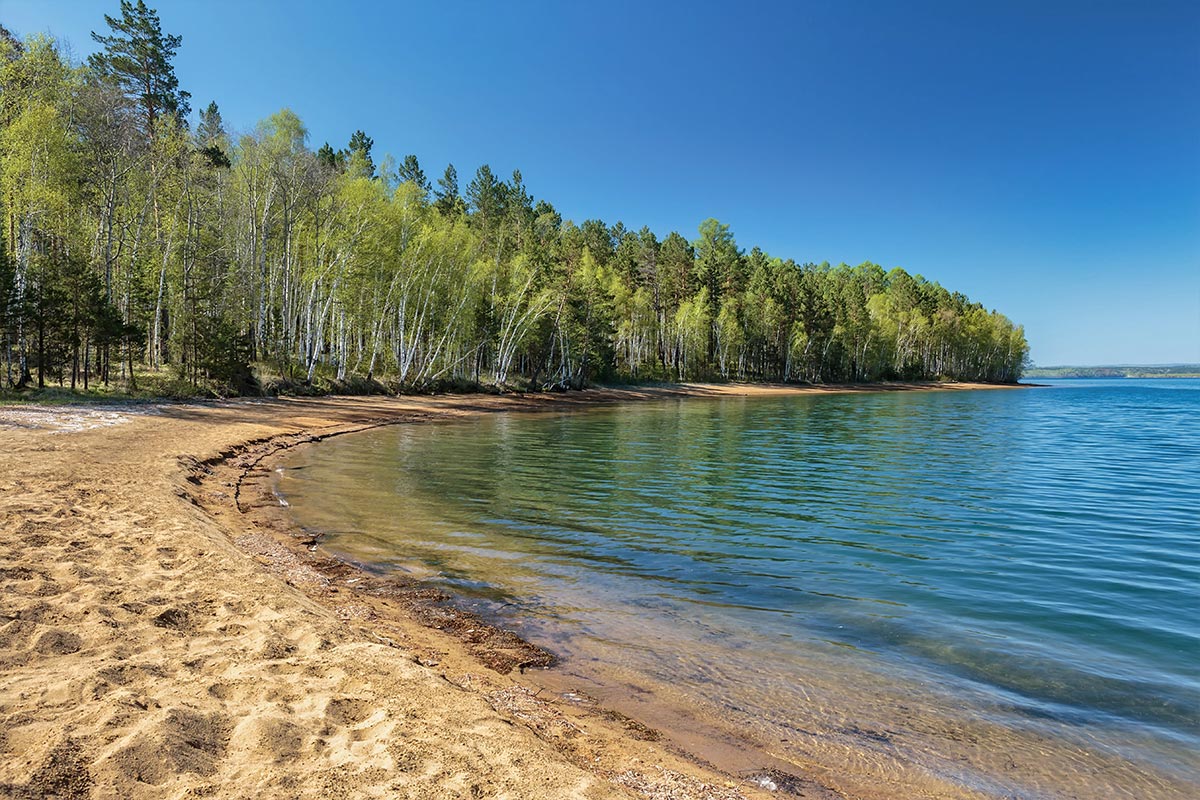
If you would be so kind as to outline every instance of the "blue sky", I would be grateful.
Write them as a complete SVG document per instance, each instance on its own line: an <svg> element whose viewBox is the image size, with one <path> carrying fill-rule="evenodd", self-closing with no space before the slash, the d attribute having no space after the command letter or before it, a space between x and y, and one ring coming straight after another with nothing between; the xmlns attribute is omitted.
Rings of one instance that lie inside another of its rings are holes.
<svg viewBox="0 0 1200 800"><path fill-rule="evenodd" d="M710 215L730 225L740 244L801 261L874 262L923 274L1023 323L1037 364L1200 362L1200 4L1192 2L784 2L778 3L522 2L257 2L157 0L164 31L184 35L176 72L198 108L216 99L230 127L244 130L285 105L300 114L314 145L343 146L357 127L374 137L376 155L416 153L431 177L453 161L463 183L485 161L500 175L519 167L530 190L576 221L592 218L694 237L699 222ZM104 29L103 13L117 14L118 1L2 0L0 22L22 35L48 31L69 41L76 59L93 51L89 31Z"/></svg>

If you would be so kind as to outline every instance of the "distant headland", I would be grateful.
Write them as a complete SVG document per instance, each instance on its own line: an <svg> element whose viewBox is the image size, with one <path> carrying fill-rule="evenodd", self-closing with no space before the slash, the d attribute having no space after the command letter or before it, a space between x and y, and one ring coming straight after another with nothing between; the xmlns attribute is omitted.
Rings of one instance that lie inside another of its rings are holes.
<svg viewBox="0 0 1200 800"><path fill-rule="evenodd" d="M1027 368L1024 372L1025 378L1200 378L1200 364L1131 365L1081 366L1038 366Z"/></svg>

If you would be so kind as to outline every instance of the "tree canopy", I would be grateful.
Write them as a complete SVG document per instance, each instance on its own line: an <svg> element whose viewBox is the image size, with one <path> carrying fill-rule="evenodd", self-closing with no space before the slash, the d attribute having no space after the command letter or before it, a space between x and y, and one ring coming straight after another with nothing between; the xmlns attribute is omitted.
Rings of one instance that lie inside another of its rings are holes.
<svg viewBox="0 0 1200 800"><path fill-rule="evenodd" d="M105 20L113 33L103 35L93 31L92 38L103 47L102 51L89 57L88 63L97 78L114 82L141 109L143 130L151 136L159 116L168 115L181 124L188 114L190 94L179 89L172 61L182 43L181 35L163 35L157 12L148 8L142 0L137 0L136 5L127 0L120 0L120 18L104 15Z"/></svg>
<svg viewBox="0 0 1200 800"><path fill-rule="evenodd" d="M409 388L463 381L559 386L632 379L721 379L830 382L939 378L1012 382L1020 376L1028 351L1023 330L1001 314L900 268L802 263L739 245L728 224L704 219L694 237L590 220L574 223L529 190L519 169L506 179L484 164L462 190L453 164L432 184L415 155L375 160L373 138L356 128L344 148L311 148L303 121L286 107L241 136L230 132L214 101L188 127L189 94L179 89L172 64L183 38L163 33L155 10L122 0L118 17L105 17L109 32L93 35L103 49L81 66L68 63L55 41L41 36L19 41L0 28L0 344L6 385L121 381L134 386L139 374L171 372L186 386L224 392L255 391L268 374L297 385L372 380Z"/></svg>

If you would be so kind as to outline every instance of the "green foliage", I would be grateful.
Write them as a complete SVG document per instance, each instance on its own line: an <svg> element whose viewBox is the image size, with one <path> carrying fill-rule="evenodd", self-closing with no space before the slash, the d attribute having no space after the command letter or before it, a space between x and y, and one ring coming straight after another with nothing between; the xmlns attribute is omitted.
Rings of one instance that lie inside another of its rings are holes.
<svg viewBox="0 0 1200 800"><path fill-rule="evenodd" d="M345 162L345 156L343 151L334 151L327 141L317 152L316 157L317 162L330 171L336 171L340 172L344 170Z"/></svg>
<svg viewBox="0 0 1200 800"><path fill-rule="evenodd" d="M443 175L437 182L437 187L434 191L434 206L441 214L448 217L461 216L465 215L467 211L466 203L459 194L457 171L452 163L447 165Z"/></svg>
<svg viewBox="0 0 1200 800"><path fill-rule="evenodd" d="M695 240L588 219L576 225L529 191L518 169L506 180L481 165L463 193L452 163L432 187L415 155L374 163L372 138L356 130L345 149L309 149L307 129L296 114L285 108L233 142L214 102L202 109L193 135L181 124L189 96L178 89L171 61L182 39L162 34L155 11L126 0L86 71L69 67L53 41L43 37L16 44L0 33L0 342L5 386L113 384L123 391L214 394L433 389L492 384L564 388L596 381L716 379L831 382L935 378L1011 381L1020 375L1029 354L1022 329L1000 315L905 270L796 263L739 247L728 225L705 219Z"/></svg>
<svg viewBox="0 0 1200 800"><path fill-rule="evenodd" d="M357 130L351 137L344 158L347 171L354 177L374 178L376 169L372 154L374 140L366 135L362 130Z"/></svg>
<svg viewBox="0 0 1200 800"><path fill-rule="evenodd" d="M23 50L23 44L7 28L0 24L0 59L11 61L19 58Z"/></svg>
<svg viewBox="0 0 1200 800"><path fill-rule="evenodd" d="M488 165L484 164L478 168L475 176L466 189L465 196L473 223L488 237L494 236L501 221L504 207L504 191Z"/></svg>
<svg viewBox="0 0 1200 800"><path fill-rule="evenodd" d="M1028 367L1024 372L1025 376L1031 378L1193 378L1200 377L1200 364L1178 364L1174 365L1140 366L1103 366L1081 367L1074 366Z"/></svg>
<svg viewBox="0 0 1200 800"><path fill-rule="evenodd" d="M201 113L195 136L197 149L208 161L210 165L216 167L229 168L232 164L227 155L228 140L220 112L215 102L211 102Z"/></svg>
<svg viewBox="0 0 1200 800"><path fill-rule="evenodd" d="M159 116L167 115L182 125L190 110L189 103L190 93L180 90L171 62L183 41L180 35L163 35L157 12L140 0L135 5L128 0L120 0L121 18L103 16L112 33L107 35L92 32L92 38L103 47L103 51L89 57L88 64L102 80L111 81L138 104L142 111L144 123L143 131L152 136Z"/></svg>
<svg viewBox="0 0 1200 800"><path fill-rule="evenodd" d="M426 195L430 192L431 186L424 172L420 166L416 155L410 154L405 156L404 160L398 170L398 177L401 182L411 182Z"/></svg>

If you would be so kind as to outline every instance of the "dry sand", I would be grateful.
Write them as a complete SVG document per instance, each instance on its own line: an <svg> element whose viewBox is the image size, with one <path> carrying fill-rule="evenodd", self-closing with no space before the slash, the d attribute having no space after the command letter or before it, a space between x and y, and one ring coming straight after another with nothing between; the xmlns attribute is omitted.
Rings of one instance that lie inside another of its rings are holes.
<svg viewBox="0 0 1200 800"><path fill-rule="evenodd" d="M771 387L695 386L589 392L562 395L291 399L70 408L0 406L0 798L343 797L476 798L765 798L766 775L726 776L679 751L635 721L574 696L541 694L523 679L521 667L540 664L547 654L453 609L428 587L372 576L327 558L282 518L266 479L272 457L288 447L375 425L434 420L499 410L540 410L671 395L756 394L822 390ZM794 776L789 794L815 798L844 796L804 776Z"/></svg>

